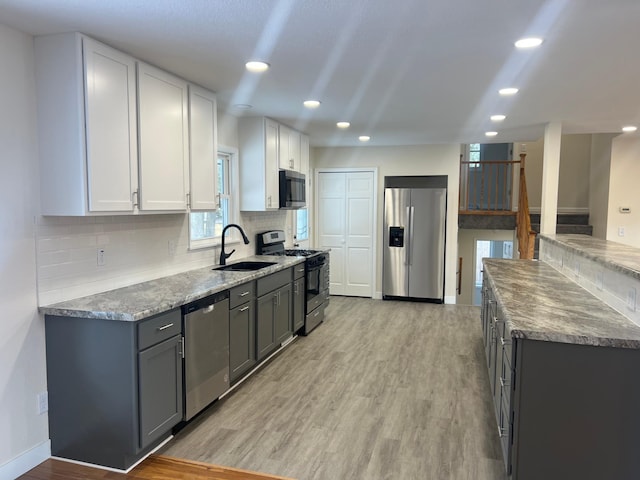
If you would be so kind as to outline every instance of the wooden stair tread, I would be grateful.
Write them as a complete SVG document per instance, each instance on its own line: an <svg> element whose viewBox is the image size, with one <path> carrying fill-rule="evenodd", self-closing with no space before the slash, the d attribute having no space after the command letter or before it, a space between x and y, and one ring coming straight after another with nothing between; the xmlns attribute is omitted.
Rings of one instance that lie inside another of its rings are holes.
<svg viewBox="0 0 640 480"><path fill-rule="evenodd" d="M246 470L238 469L160 455L151 455L129 473L119 473L54 459L47 460L19 478L19 480L187 480L295 480L290 478L254 472Z"/></svg>

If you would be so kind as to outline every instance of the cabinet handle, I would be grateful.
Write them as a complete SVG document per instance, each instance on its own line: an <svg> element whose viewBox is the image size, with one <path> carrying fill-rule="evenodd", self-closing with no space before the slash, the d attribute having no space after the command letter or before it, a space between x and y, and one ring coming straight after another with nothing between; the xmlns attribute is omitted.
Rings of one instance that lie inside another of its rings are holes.
<svg viewBox="0 0 640 480"><path fill-rule="evenodd" d="M319 311L314 314L314 319L316 317L321 313Z"/></svg>
<svg viewBox="0 0 640 480"><path fill-rule="evenodd" d="M186 202L187 208L191 209L190 197L190 193L187 193L186 196Z"/></svg>
<svg viewBox="0 0 640 480"><path fill-rule="evenodd" d="M271 196L270 194L267 198L267 206L270 207L271 207Z"/></svg>
<svg viewBox="0 0 640 480"><path fill-rule="evenodd" d="M304 268L301 268L297 269L297 272L301 272L301 273L305 271L305 270Z"/></svg>
<svg viewBox="0 0 640 480"><path fill-rule="evenodd" d="M245 307L239 309L239 312L243 312L248 310L249 308L249 306L245 306Z"/></svg>
<svg viewBox="0 0 640 480"><path fill-rule="evenodd" d="M181 336L179 344L179 354L183 360L185 357L185 340L184 336Z"/></svg>
<svg viewBox="0 0 640 480"><path fill-rule="evenodd" d="M250 294L250 291L248 291L238 294L239 297L245 297L245 296Z"/></svg>
<svg viewBox="0 0 640 480"><path fill-rule="evenodd" d="M502 389L503 389L510 386L510 384L506 382L506 378L505 380L501 375L500 380L500 384Z"/></svg>
<svg viewBox="0 0 640 480"><path fill-rule="evenodd" d="M298 283L294 283L294 294L297 295L299 294L299 285Z"/></svg>
<svg viewBox="0 0 640 480"><path fill-rule="evenodd" d="M507 345L509 345L512 343L510 342L505 341L504 337L501 337L500 340L501 344L503 347Z"/></svg>
<svg viewBox="0 0 640 480"><path fill-rule="evenodd" d="M133 206L135 207L139 206L139 197L138 190L134 190L132 193L132 198Z"/></svg>
<svg viewBox="0 0 640 480"><path fill-rule="evenodd" d="M499 437L501 437L501 438L507 435L508 433L508 429L505 427L498 426L498 429Z"/></svg>
<svg viewBox="0 0 640 480"><path fill-rule="evenodd" d="M174 324L175 323L170 323L168 324L157 328L157 331L162 331L167 329L173 326Z"/></svg>

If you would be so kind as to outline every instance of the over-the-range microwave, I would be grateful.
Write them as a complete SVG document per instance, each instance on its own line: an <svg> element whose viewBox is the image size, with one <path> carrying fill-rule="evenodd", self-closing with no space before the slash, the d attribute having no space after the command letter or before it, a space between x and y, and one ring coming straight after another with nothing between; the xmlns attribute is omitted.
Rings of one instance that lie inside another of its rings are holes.
<svg viewBox="0 0 640 480"><path fill-rule="evenodd" d="M289 170L279 170L279 209L298 209L306 206L306 182L305 175L301 173Z"/></svg>

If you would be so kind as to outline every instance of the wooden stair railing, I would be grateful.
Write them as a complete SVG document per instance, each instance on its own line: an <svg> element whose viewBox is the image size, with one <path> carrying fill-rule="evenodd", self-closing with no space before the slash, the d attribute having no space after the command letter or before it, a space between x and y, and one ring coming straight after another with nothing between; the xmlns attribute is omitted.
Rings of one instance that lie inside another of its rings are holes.
<svg viewBox="0 0 640 480"><path fill-rule="evenodd" d="M525 171L525 160L526 154L520 154L519 198L518 202L517 227L518 250L520 259L534 259L535 240L536 234L531 228L530 214L529 210Z"/></svg>

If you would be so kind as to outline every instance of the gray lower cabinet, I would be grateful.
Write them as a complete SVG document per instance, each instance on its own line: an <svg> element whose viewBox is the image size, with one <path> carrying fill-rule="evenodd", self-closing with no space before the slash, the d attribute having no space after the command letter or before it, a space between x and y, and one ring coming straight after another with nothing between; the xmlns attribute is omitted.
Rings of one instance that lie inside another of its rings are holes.
<svg viewBox="0 0 640 480"><path fill-rule="evenodd" d="M157 445L181 419L183 413L182 348L182 328L180 310L176 309L136 322L46 315L47 377L49 396L49 427L52 455L119 469L127 469Z"/></svg>
<svg viewBox="0 0 640 480"><path fill-rule="evenodd" d="M231 309L229 330L230 334L230 380L232 384L239 379L257 363L256 354L256 317L255 294L255 282L249 282L230 290Z"/></svg>
<svg viewBox="0 0 640 480"><path fill-rule="evenodd" d="M511 332L504 313L505 306L501 305L485 277L481 318L486 350L491 392L493 397L497 428L507 474L511 480L561 480L572 479L589 480L638 478L640 470L640 457L637 453L640 442L640 415L636 412L640 401L640 382L633 381L640 366L640 351L636 349L573 344L521 338Z"/></svg>
<svg viewBox="0 0 640 480"><path fill-rule="evenodd" d="M291 286L292 272L290 268L257 280L257 308L256 331L257 360L261 361L278 347L281 343L292 335L292 322L291 318L292 310Z"/></svg>

